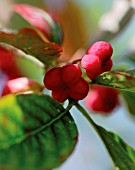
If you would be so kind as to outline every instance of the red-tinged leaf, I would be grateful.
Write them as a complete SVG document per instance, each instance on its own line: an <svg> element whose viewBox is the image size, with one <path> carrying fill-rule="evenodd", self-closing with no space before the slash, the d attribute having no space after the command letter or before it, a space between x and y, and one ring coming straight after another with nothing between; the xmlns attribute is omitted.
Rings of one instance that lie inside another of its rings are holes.
<svg viewBox="0 0 135 170"><path fill-rule="evenodd" d="M92 84L96 84L110 87L120 89L118 90L123 90L131 92L135 92L135 77L131 75L133 75L133 74L126 72L120 72L113 71L109 72L106 72L98 76L92 83Z"/></svg>
<svg viewBox="0 0 135 170"><path fill-rule="evenodd" d="M1 43L5 43L13 46L21 50L27 54L28 54L36 58L46 65L48 65L48 66L59 57L62 51L61 47L58 45L52 42L45 42L40 36L37 32L37 31L31 28L26 28L21 30L17 33L10 33L0 32L0 41Z"/></svg>
<svg viewBox="0 0 135 170"><path fill-rule="evenodd" d="M59 44L61 44L63 39L63 32L60 25L55 18L45 11L39 8L26 4L18 4L14 5L13 11L19 15L26 21L31 25L35 26L37 28L45 34L45 35L49 40Z"/></svg>

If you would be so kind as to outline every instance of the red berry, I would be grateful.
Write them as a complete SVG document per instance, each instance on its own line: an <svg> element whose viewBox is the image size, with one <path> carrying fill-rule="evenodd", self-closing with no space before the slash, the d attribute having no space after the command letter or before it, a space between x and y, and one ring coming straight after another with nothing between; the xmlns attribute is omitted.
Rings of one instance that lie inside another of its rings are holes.
<svg viewBox="0 0 135 170"><path fill-rule="evenodd" d="M81 64L84 69L85 69L88 76L91 80L93 80L99 75L104 72L111 70L112 66L112 60L110 58L112 54L113 50L110 44L106 42L102 41L100 41L93 44L93 45L89 47L87 51L85 57L84 55L81 61Z"/></svg>
<svg viewBox="0 0 135 170"><path fill-rule="evenodd" d="M101 60L101 61L105 61L109 59L110 59L111 55L112 57L113 50L112 46L107 42L101 41L97 42L96 42L93 44L87 49L86 54L93 54L98 56Z"/></svg>
<svg viewBox="0 0 135 170"><path fill-rule="evenodd" d="M81 66L85 69L88 76L91 80L95 79L100 73L101 75L101 62L98 56L91 54L87 54L89 55L85 55L82 59L81 62Z"/></svg>
<svg viewBox="0 0 135 170"><path fill-rule="evenodd" d="M57 102L63 103L68 97L67 91L66 88L61 88L61 89L54 91L52 91L52 97L53 99L59 101Z"/></svg>
<svg viewBox="0 0 135 170"><path fill-rule="evenodd" d="M114 89L102 86L98 86L94 85L95 86L92 86L91 90L88 95L87 95L85 104L87 108L94 111L95 112L109 113L113 111L114 108L118 105L119 105L118 95L118 91Z"/></svg>
<svg viewBox="0 0 135 170"><path fill-rule="evenodd" d="M55 68L54 68L48 71L46 74L44 78L44 83L46 88L50 90L57 90L59 86L60 88L62 86L61 77L61 68L59 67Z"/></svg>
<svg viewBox="0 0 135 170"><path fill-rule="evenodd" d="M62 66L61 74L61 78L64 83L69 84L71 83L72 84L76 83L81 77L82 73L80 67L76 64L70 64L68 65L67 65L63 67Z"/></svg>
<svg viewBox="0 0 135 170"><path fill-rule="evenodd" d="M102 72L110 71L113 65L112 59L110 59L105 62L103 62L102 67Z"/></svg>
<svg viewBox="0 0 135 170"><path fill-rule="evenodd" d="M75 100L80 100L84 98L87 94L88 92L88 88L89 88L87 83L81 76L81 70L78 65L74 64L70 64L60 68L61 67L51 69L51 70L47 72L44 78L44 83L47 89L52 90L52 95L53 99L54 99L60 102L64 102L66 99L71 98Z"/></svg>
<svg viewBox="0 0 135 170"><path fill-rule="evenodd" d="M88 83L82 78L77 82L79 83L73 84L71 85L69 90L68 91L68 95L72 98L76 100L81 100L86 97L87 94L89 89Z"/></svg>

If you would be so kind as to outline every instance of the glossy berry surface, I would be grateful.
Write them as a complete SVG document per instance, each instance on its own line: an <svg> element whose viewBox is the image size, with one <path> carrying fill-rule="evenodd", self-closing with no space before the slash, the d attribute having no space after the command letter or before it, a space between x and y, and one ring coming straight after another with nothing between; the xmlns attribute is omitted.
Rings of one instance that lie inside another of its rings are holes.
<svg viewBox="0 0 135 170"><path fill-rule="evenodd" d="M111 55L112 57L113 50L112 46L107 42L103 41L98 41L100 42L96 42L89 47L86 52L86 54L93 54L98 56L101 60L101 61L105 61L109 59L110 59Z"/></svg>
<svg viewBox="0 0 135 170"><path fill-rule="evenodd" d="M81 66L85 69L88 76L91 80L95 79L100 73L101 75L101 62L99 58L98 57L98 56L91 54L87 55L84 55L84 56L81 61Z"/></svg>
<svg viewBox="0 0 135 170"><path fill-rule="evenodd" d="M111 59L107 60L107 61L102 63L101 71L102 73L105 72L110 71L113 65L112 59Z"/></svg>
<svg viewBox="0 0 135 170"><path fill-rule="evenodd" d="M81 61L81 65L86 71L86 73L91 80L94 80L96 77L104 72L109 71L111 70L113 63L111 57L113 50L110 44L106 42L102 41L100 41L95 43L91 46L90 46L86 52L86 55L83 56Z"/></svg>
<svg viewBox="0 0 135 170"><path fill-rule="evenodd" d="M91 88L91 89L86 98L85 103L85 104L88 109L93 111L96 112L106 113L106 114L111 112L113 111L115 107L119 105L118 92L117 90L110 88L102 86L98 86L94 85Z"/></svg>
<svg viewBox="0 0 135 170"><path fill-rule="evenodd" d="M84 98L87 94L89 89L87 82L81 77L82 73L80 67L76 64L70 64L63 67L59 67L55 68L52 69L47 72L44 78L44 84L47 89L52 90L52 95L53 99L54 99L62 103L63 102L67 99L71 98L72 99L76 100L80 100Z"/></svg>

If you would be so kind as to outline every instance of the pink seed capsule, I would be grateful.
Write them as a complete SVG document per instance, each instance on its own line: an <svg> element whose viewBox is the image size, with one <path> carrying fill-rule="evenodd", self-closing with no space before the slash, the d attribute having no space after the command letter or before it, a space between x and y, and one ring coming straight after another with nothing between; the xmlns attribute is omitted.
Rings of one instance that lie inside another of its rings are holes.
<svg viewBox="0 0 135 170"><path fill-rule="evenodd" d="M88 76L91 80L94 80L101 72L101 62L98 56L92 54L88 54L84 56L81 61L81 66L85 69Z"/></svg>
<svg viewBox="0 0 135 170"><path fill-rule="evenodd" d="M44 84L47 89L52 90L57 90L58 88L58 87L62 86L61 78L60 73L61 75L61 68L59 67L55 68L54 68L48 71L45 76L43 82L44 80Z"/></svg>
<svg viewBox="0 0 135 170"><path fill-rule="evenodd" d="M47 89L52 90L52 98L57 101L62 103L63 102L68 99L81 100L87 95L89 88L89 87L86 81L81 77L82 73L80 67L76 64L69 64L63 67L54 68L47 72L44 78L44 84Z"/></svg>
<svg viewBox="0 0 135 170"><path fill-rule="evenodd" d="M105 114L107 114L113 111L115 107L119 105L118 92L116 89L114 89L102 86L93 85L85 100L85 104L87 108L94 111L95 113L98 112Z"/></svg>
<svg viewBox="0 0 135 170"><path fill-rule="evenodd" d="M112 57L113 50L112 46L107 42L101 41L97 42L96 42L93 44L87 49L86 54L93 54L98 56L101 60L101 61L105 61L109 59L110 59L111 55Z"/></svg>
<svg viewBox="0 0 135 170"><path fill-rule="evenodd" d="M105 72L110 71L113 65L112 59L110 59L108 60L102 64L102 72Z"/></svg>
<svg viewBox="0 0 135 170"><path fill-rule="evenodd" d="M67 84L73 84L79 81L81 77L82 73L80 67L76 64L69 64L67 65L63 67L62 66L61 75L62 81Z"/></svg>
<svg viewBox="0 0 135 170"><path fill-rule="evenodd" d="M7 81L7 82L3 89L2 94L2 96L4 96L11 93L22 93L30 91L41 92L43 90L43 86L42 86L37 82L33 80L29 79L26 77L21 77L19 78L14 79Z"/></svg>

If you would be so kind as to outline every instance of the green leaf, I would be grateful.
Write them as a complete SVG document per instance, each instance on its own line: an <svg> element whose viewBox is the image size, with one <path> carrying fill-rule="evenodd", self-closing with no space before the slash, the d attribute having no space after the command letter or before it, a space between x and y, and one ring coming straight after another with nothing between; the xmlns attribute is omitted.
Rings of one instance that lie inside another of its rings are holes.
<svg viewBox="0 0 135 170"><path fill-rule="evenodd" d="M19 30L24 28L29 27L32 25L29 23L23 18L18 14L17 13L13 13L8 24L8 28L16 30Z"/></svg>
<svg viewBox="0 0 135 170"><path fill-rule="evenodd" d="M0 41L1 43L5 43L15 47L21 50L27 54L28 54L34 57L43 63L48 66L59 57L62 51L61 47L58 45L52 42L47 42L44 40L42 38L38 33L37 31L31 28L26 28L21 30L17 33L10 33L0 32Z"/></svg>
<svg viewBox="0 0 135 170"><path fill-rule="evenodd" d="M134 115L135 117L135 93L131 92L124 92L123 90L122 94L125 100L130 113Z"/></svg>
<svg viewBox="0 0 135 170"><path fill-rule="evenodd" d="M32 170L39 169L50 169L59 166L63 161L67 159L72 152L76 144L78 135L76 126L74 121L68 111L71 108L65 109L59 103L55 101L50 97L46 95L36 94L29 94L25 95L19 95L15 96L11 95L4 97L0 100L0 166L12 169L28 169Z"/></svg>
<svg viewBox="0 0 135 170"><path fill-rule="evenodd" d="M126 71L126 73L130 74L130 75L135 77L135 69L130 70Z"/></svg>
<svg viewBox="0 0 135 170"><path fill-rule="evenodd" d="M123 90L133 92L135 92L135 77L131 75L131 71L130 73L124 72L118 72L113 71L109 72L106 72L98 76L92 83L92 84L96 84L110 87L120 89L118 90Z"/></svg>
<svg viewBox="0 0 135 170"><path fill-rule="evenodd" d="M134 104L135 98L135 93L131 92L122 91L122 94L126 102L129 112L133 115L135 115L135 102ZM135 77L135 69L131 70L130 70L125 73L127 73Z"/></svg>
<svg viewBox="0 0 135 170"><path fill-rule="evenodd" d="M96 128L106 147L115 165L116 170L135 170L135 150L133 149L127 144L117 135L114 133L106 131L104 128L95 124Z"/></svg>
<svg viewBox="0 0 135 170"><path fill-rule="evenodd" d="M96 131L102 140L106 147L109 153L111 158L112 158L116 170L135 170L135 150L132 148L127 144L117 135L115 133L109 132L102 127L98 125L92 120L90 116L86 111L80 104L76 104L76 107L83 115L93 127Z"/></svg>

